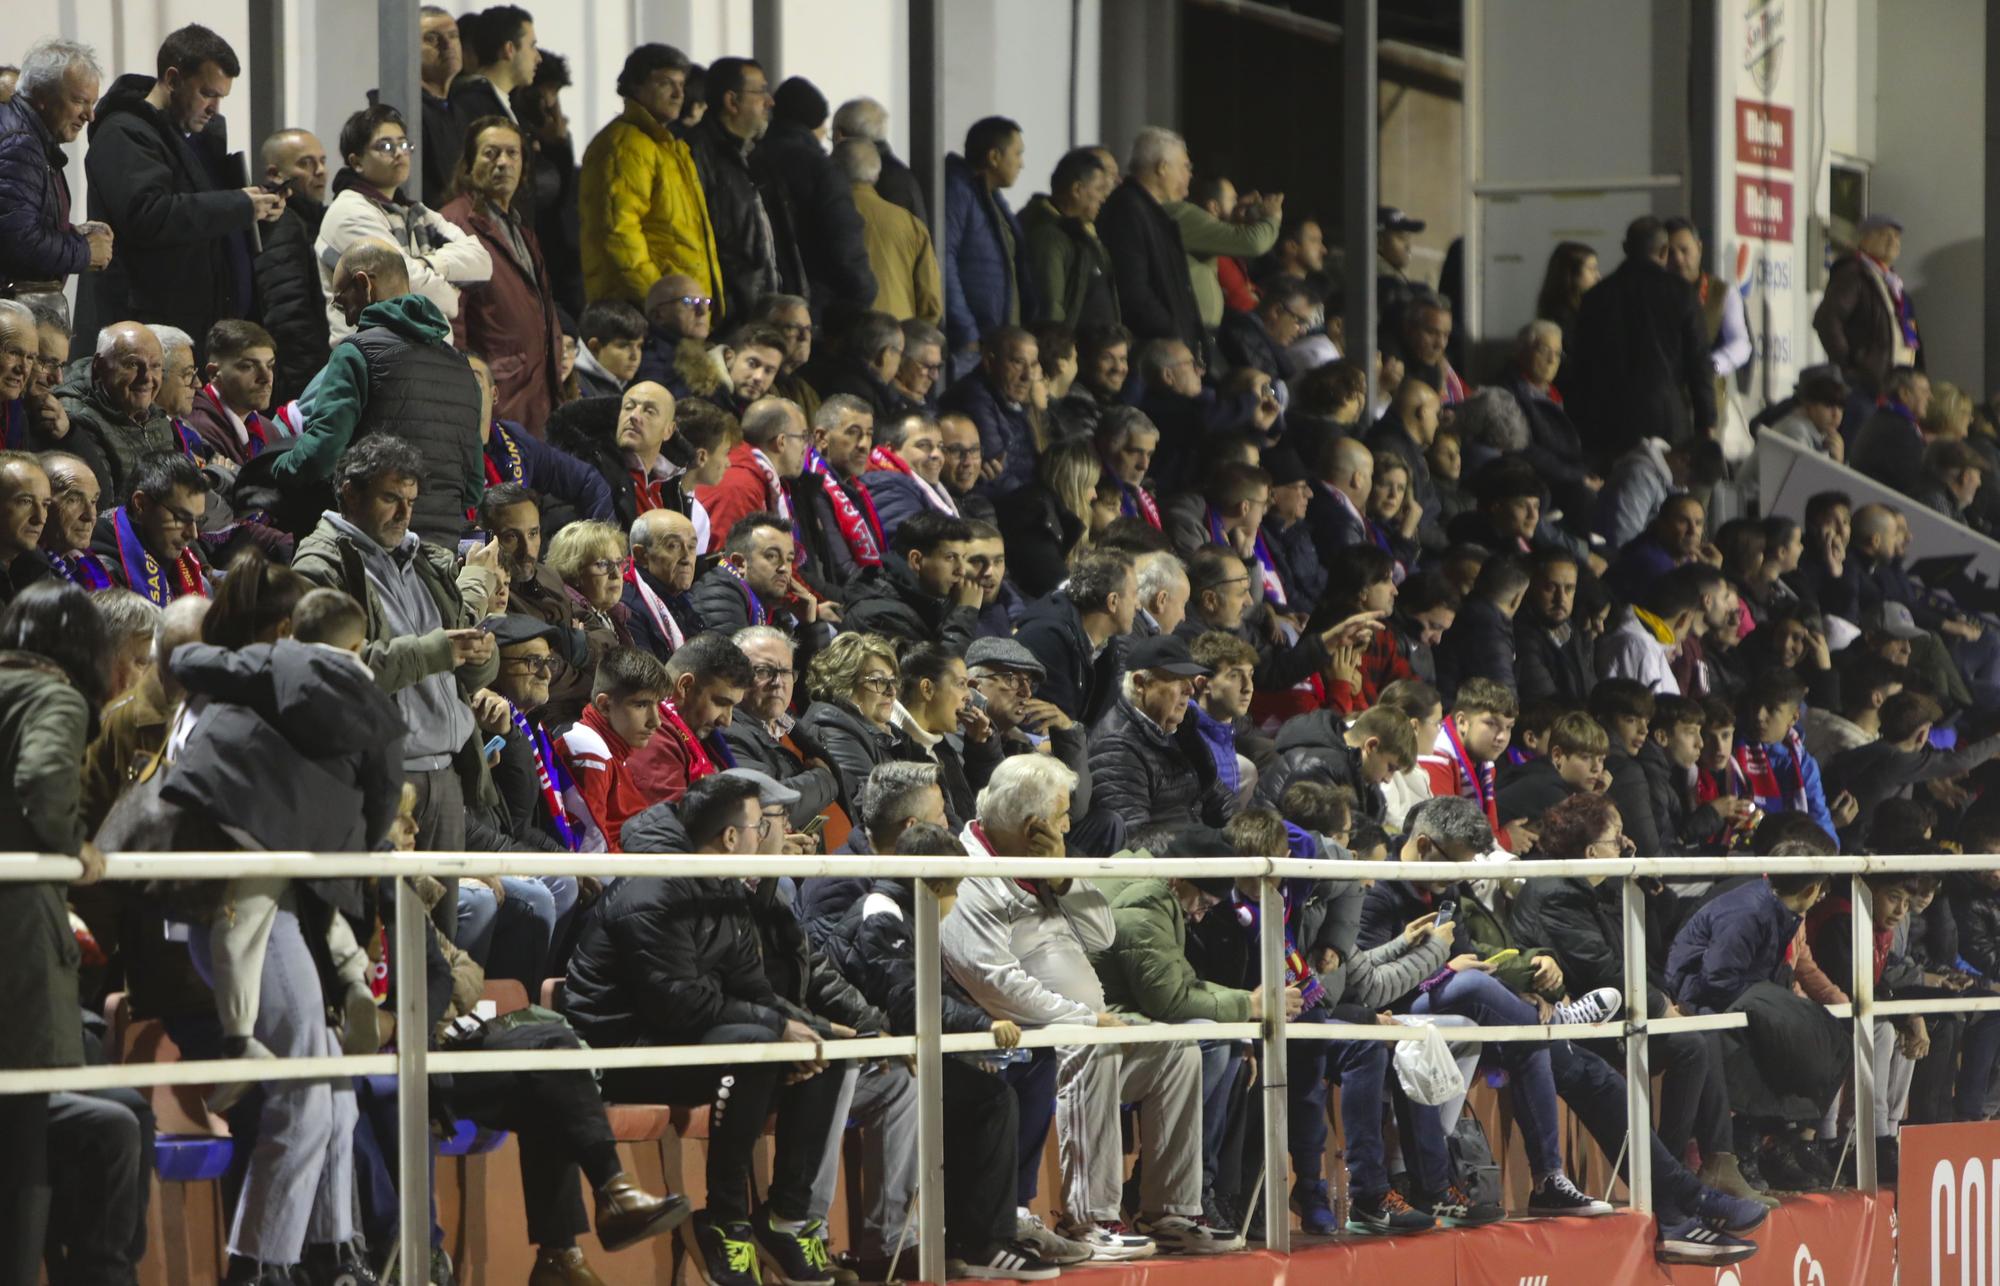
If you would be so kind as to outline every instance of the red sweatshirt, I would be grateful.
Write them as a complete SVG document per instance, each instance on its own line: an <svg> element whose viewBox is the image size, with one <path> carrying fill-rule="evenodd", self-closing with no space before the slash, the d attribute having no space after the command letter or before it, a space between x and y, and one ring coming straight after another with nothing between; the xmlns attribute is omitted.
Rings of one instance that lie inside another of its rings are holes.
<svg viewBox="0 0 2000 1286"><path fill-rule="evenodd" d="M654 802L639 788L628 767L632 751L594 706L586 706L579 722L571 727L558 742L558 752L573 781L570 803L574 811L589 822L591 831L600 839L603 852L622 852L621 835L623 822ZM586 849L593 847L586 839Z"/></svg>

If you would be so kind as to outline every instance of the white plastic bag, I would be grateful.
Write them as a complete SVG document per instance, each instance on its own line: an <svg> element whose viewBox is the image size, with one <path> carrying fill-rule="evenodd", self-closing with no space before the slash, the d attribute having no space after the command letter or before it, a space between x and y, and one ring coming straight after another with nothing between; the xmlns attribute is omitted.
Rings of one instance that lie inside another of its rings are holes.
<svg viewBox="0 0 2000 1286"><path fill-rule="evenodd" d="M1430 1106L1441 1106L1465 1094L1467 1083L1442 1033L1435 1024L1424 1023L1423 1039L1398 1042L1394 1060L1398 1077L1405 1091L1414 1102Z"/></svg>

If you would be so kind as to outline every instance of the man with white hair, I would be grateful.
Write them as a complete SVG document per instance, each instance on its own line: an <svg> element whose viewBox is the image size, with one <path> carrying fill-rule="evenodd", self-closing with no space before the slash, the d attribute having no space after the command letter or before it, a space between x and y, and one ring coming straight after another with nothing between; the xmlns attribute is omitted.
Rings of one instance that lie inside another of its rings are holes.
<svg viewBox="0 0 2000 1286"><path fill-rule="evenodd" d="M1193 171L1184 139L1164 127L1146 126L1136 137L1124 182L1106 199L1097 217L1097 231L1112 257L1122 322L1138 340L1167 339L1185 342L1194 353L1203 351L1204 331L1189 272L1179 226L1164 206L1187 199Z"/></svg>
<svg viewBox="0 0 2000 1286"><path fill-rule="evenodd" d="M1157 550L1140 555L1135 561L1138 595L1138 613L1135 619L1133 633L1136 638L1173 634L1185 619L1191 591L1186 565L1172 550Z"/></svg>
<svg viewBox="0 0 2000 1286"><path fill-rule="evenodd" d="M128 479L141 455L180 448L170 418L161 407L167 358L154 329L135 321L118 321L99 333L86 385L65 384L57 393L70 424L61 446L87 460L98 477L102 496L107 506L123 502L128 489Z"/></svg>
<svg viewBox="0 0 2000 1286"><path fill-rule="evenodd" d="M1090 740L1090 768L1097 804L1122 818L1131 830L1153 825L1221 827L1235 810L1234 799L1219 780L1213 760L1198 737L1178 734L1190 708L1196 679L1211 677L1211 669L1194 662L1188 642L1178 635L1164 634L1135 642L1129 652L1120 698L1093 727Z"/></svg>
<svg viewBox="0 0 2000 1286"><path fill-rule="evenodd" d="M798 678L793 640L780 629L762 625L746 627L731 637L751 662L752 684L721 734L737 766L759 770L799 795L790 812L792 829L798 829L837 803L840 782L833 767L823 759L803 753L789 737L796 721L790 711ZM860 818L855 818L855 834L860 834Z"/></svg>
<svg viewBox="0 0 2000 1286"><path fill-rule="evenodd" d="M872 181L877 192L890 203L902 207L927 226L926 207L922 187L906 163L897 158L888 142L888 111L878 100L861 97L844 102L834 113L831 120L831 139L836 144L849 139L865 140L873 145L881 160L880 175Z"/></svg>
<svg viewBox="0 0 2000 1286"><path fill-rule="evenodd" d="M14 97L0 105L0 291L15 291L30 283L49 283L59 292L72 274L105 269L113 254L113 234L106 223L70 224L71 195L64 171L68 159L62 147L74 141L93 116L102 74L90 46L53 37L36 43L24 58Z"/></svg>
<svg viewBox="0 0 2000 1286"><path fill-rule="evenodd" d="M840 141L833 149L833 164L848 181L862 228L862 241L878 288L872 307L901 321L917 318L936 324L943 316L941 275L928 227L915 215L884 198L875 186L882 173L882 157L872 142L858 138Z"/></svg>
<svg viewBox="0 0 2000 1286"><path fill-rule="evenodd" d="M1130 1260L1150 1256L1158 1248L1202 1255L1235 1249L1241 1239L1220 1235L1201 1222L1200 1052L1192 1043L1059 1047L1057 1125L1064 1191L1062 1235L1090 1246L1096 1260ZM1084 879L1029 880L997 876L964 880L954 912L940 927L940 952L946 967L974 1003L991 1016L1035 1028L1051 1026L1117 1027L1089 955L1110 949L1116 935L1108 899ZM1044 756L1024 754L1001 763L978 798L977 815L960 836L970 856L1063 857L1075 774ZM1137 1234L1127 1233L1121 1221L1123 1165L1119 1133L1119 1103L1140 1103L1141 1196Z"/></svg>
<svg viewBox="0 0 2000 1286"><path fill-rule="evenodd" d="M210 453L200 447L199 434L186 424L186 417L192 412L195 393L201 382L195 355L195 339L176 326L150 323L149 328L160 343L163 359L161 386L155 400L156 408L168 416L178 448L185 454L204 456Z"/></svg>
<svg viewBox="0 0 2000 1286"><path fill-rule="evenodd" d="M694 576L700 540L693 521L677 509L661 508L638 514L629 531L631 558L625 573L625 589L621 600L630 615L634 643L663 661L703 627L688 595Z"/></svg>

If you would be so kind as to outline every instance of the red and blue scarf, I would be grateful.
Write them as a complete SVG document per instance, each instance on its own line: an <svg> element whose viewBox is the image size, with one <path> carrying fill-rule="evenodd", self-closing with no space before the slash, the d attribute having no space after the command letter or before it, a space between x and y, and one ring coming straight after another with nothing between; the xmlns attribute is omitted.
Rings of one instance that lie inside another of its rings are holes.
<svg viewBox="0 0 2000 1286"><path fill-rule="evenodd" d="M127 587L161 608L175 599L191 594L207 596L210 591L208 579L191 546L184 550L174 564L171 575L144 546L131 522L128 508L121 506L113 511L113 523L120 565Z"/></svg>
<svg viewBox="0 0 2000 1286"><path fill-rule="evenodd" d="M1260 528L1255 537L1254 552L1260 567L1263 595L1266 600L1283 606L1287 601L1282 579L1277 570L1264 535ZM1212 542L1226 548L1233 548L1228 539L1221 518L1210 506L1207 510L1209 532Z"/></svg>
<svg viewBox="0 0 2000 1286"><path fill-rule="evenodd" d="M254 410L241 417L247 440L242 449L245 459L256 458L268 444L269 436L263 416ZM207 398L224 421L229 422L233 417L212 382L205 385L200 394Z"/></svg>
<svg viewBox="0 0 2000 1286"><path fill-rule="evenodd" d="M483 454L487 486L496 486L505 483L525 484L525 463L519 448L503 425L496 421L493 425L487 450ZM657 507L657 496L652 507Z"/></svg>
<svg viewBox="0 0 2000 1286"><path fill-rule="evenodd" d="M47 554L56 575L92 593L112 587L112 579L101 558L89 550L83 550L71 555Z"/></svg>
<svg viewBox="0 0 2000 1286"><path fill-rule="evenodd" d="M822 478L822 488L833 510L837 525L854 561L863 568L882 567L884 543L880 521L871 498L864 487L860 487L861 500L859 505L840 483L822 454L815 447L808 447L804 459L804 471Z"/></svg>
<svg viewBox="0 0 2000 1286"><path fill-rule="evenodd" d="M568 852L580 851L581 838L570 822L564 802L565 793L574 783L540 723L530 723L519 709L509 702L510 716L515 729L527 743L534 757L539 785L552 826Z"/></svg>
<svg viewBox="0 0 2000 1286"><path fill-rule="evenodd" d="M1294 911L1294 882L1287 880L1281 886L1284 921L1283 928L1286 981L1299 987L1304 1009L1309 1012L1325 1000L1324 988L1297 946L1293 929ZM1261 908L1254 897L1247 897L1240 892L1231 892L1234 909L1239 924L1255 935L1260 931Z"/></svg>

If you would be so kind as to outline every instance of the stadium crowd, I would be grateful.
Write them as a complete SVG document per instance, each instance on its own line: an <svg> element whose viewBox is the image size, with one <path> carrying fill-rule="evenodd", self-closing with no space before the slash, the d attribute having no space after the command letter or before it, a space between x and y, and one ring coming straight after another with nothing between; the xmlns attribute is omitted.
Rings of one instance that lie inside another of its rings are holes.
<svg viewBox="0 0 2000 1286"><path fill-rule="evenodd" d="M1508 878L1510 856L2000 852L2000 624L1970 587L1916 579L1904 559L1914 507L1987 531L2000 521L1992 416L1926 374L1893 219L1873 216L1835 270L1815 325L1828 358L1754 425L1895 486L1900 506L1816 494L1799 517L1757 514L1753 463L1727 454L1717 425L1752 346L1740 295L1709 274L1692 224L1639 218L1605 274L1592 246L1559 245L1538 307L1499 370L1469 370L1449 299L1412 278L1412 215L1384 206L1376 227L1382 353L1373 373L1341 358L1340 280L1315 217L1203 171L1170 129L1068 152L1024 201L1022 130L998 115L970 127L932 213L871 98L832 106L809 80L648 43L618 73L623 112L578 146L562 106L569 70L518 6L424 11L421 104L364 106L326 133L281 129L232 180L221 114L240 61L204 26L172 32L150 69L113 77L88 46L54 38L28 48L0 118L0 821L8 847L82 856L78 885L0 883L0 986L15 1014L0 1067L59 1068L107 1057L98 1008L115 989L194 1057L293 1058L426 1039L447 1050L795 1041L915 1030L910 881L675 878L427 880L430 1030L396 1034L388 989L395 898L357 879L96 884L107 850L428 850L530 853L1314 856L1463 862L1462 881L1287 882L1283 925L1259 924L1257 889L1220 879L942 881L946 1030L992 1033L999 1051L945 1061L947 1249L966 1276L1037 1281L1084 1261L1230 1252L1259 1234L1256 1066L1239 1042L1017 1049L1031 1027L1197 1021L1595 1023L1620 1013L1623 940L1614 885ZM519 1133L536 1286L596 1283L578 1236L612 1249L681 1228L713 1286L879 1280L908 1258L917 1095L905 1066L808 1063L440 1077L437 1114ZM1881 996L1986 992L2000 971L2000 872L1873 879L1874 959L1852 958L1849 901L1821 875L1647 883L1651 1016L1742 1011L1748 1028L1655 1038L1665 1078L1653 1155L1662 1256L1715 1264L1742 1258L1778 1192L1838 1183L1850 1038L1826 1010L1867 967ZM278 1080L212 1094L233 1127L228 1282L372 1282L398 1235L393 1086ZM1293 1209L1306 1232L1404 1233L1504 1219L1484 1142L1462 1102L1413 1098L1384 1042L1297 1041L1288 1077ZM130 1282L142 1253L153 1122L143 1096L114 1092L0 1097L0 1283ZM1627 1115L1615 1041L1490 1044L1528 1148L1532 1215L1609 1214L1563 1172L1557 1100L1620 1157ZM1991 1116L2000 1020L1944 1015L1878 1020L1877 1160L1893 1174L1895 1123ZM707 1105L706 1209L646 1190L620 1167L604 1103ZM855 1261L831 1259L826 1224L850 1120L869 1136ZM480 1017L485 978L561 982L559 1009ZM1063 1178L1054 1227L1029 1212L1051 1129ZM1289 985L1269 995L1255 966L1261 933L1283 934ZM1137 1104L1137 1176L1126 1181L1118 1104ZM775 1116L775 1159L753 1201L751 1151ZM71 207L71 144L88 175L87 210ZM1334 1087L1346 1146L1326 1158Z"/></svg>

